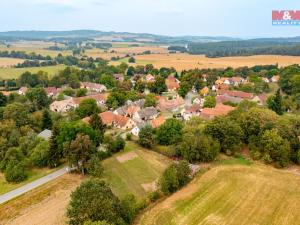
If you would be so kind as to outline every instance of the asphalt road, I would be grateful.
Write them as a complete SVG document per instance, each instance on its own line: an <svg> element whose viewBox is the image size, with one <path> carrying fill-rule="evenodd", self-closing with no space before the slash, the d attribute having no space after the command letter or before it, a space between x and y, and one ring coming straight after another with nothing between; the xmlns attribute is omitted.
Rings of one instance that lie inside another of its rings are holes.
<svg viewBox="0 0 300 225"><path fill-rule="evenodd" d="M2 204L19 196L40 186L61 176L67 173L67 167L65 167L45 176L34 181L18 188L6 193L2 195L0 195L0 204Z"/></svg>

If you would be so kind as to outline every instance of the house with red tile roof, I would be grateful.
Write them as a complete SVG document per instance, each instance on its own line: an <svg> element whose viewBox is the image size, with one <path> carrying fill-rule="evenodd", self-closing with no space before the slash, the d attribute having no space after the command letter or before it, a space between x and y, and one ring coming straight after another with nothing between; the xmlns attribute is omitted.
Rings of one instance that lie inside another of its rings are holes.
<svg viewBox="0 0 300 225"><path fill-rule="evenodd" d="M45 93L46 91L48 97L54 97L58 95L61 90L60 88L52 87L46 87L45 89L44 87Z"/></svg>
<svg viewBox="0 0 300 225"><path fill-rule="evenodd" d="M183 110L182 110L181 114L184 120L189 120L194 116L199 116L201 112L201 105L199 104L193 104L192 106L188 107Z"/></svg>
<svg viewBox="0 0 300 225"><path fill-rule="evenodd" d="M151 121L151 125L153 128L157 128L161 126L161 125L165 123L166 120L164 116L162 115L160 115L160 116L156 118Z"/></svg>
<svg viewBox="0 0 300 225"><path fill-rule="evenodd" d="M176 79L173 75L169 75L167 79L165 81L166 87L167 85L167 89L169 92L173 91L177 91L180 87L180 81Z"/></svg>
<svg viewBox="0 0 300 225"><path fill-rule="evenodd" d="M177 111L181 110L184 106L185 103L183 98L177 96L177 98L168 99L167 97L163 96L158 96L158 103L157 108L161 110L161 111L165 111L165 110L174 112Z"/></svg>
<svg viewBox="0 0 300 225"><path fill-rule="evenodd" d="M202 109L201 114L200 112L200 117L204 118L205 119L212 119L218 116L227 115L227 114L235 109L234 107L226 105L219 103L213 108L206 108Z"/></svg>
<svg viewBox="0 0 300 225"><path fill-rule="evenodd" d="M104 85L96 83L88 82L81 82L80 84L80 88L84 88L91 92L99 92L99 93L107 91L107 89Z"/></svg>
<svg viewBox="0 0 300 225"><path fill-rule="evenodd" d="M18 94L21 95L25 95L28 89L27 87L22 87L18 90Z"/></svg>
<svg viewBox="0 0 300 225"><path fill-rule="evenodd" d="M249 93L241 91L237 91L223 90L218 90L217 93L219 95L223 95L225 94L229 96L238 98L250 100L254 98L254 94L253 93Z"/></svg>

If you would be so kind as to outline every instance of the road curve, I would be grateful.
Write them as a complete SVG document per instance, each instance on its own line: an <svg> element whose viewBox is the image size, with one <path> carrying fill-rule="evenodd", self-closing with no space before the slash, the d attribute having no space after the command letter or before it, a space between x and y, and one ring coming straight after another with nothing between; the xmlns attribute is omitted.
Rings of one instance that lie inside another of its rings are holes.
<svg viewBox="0 0 300 225"><path fill-rule="evenodd" d="M67 173L67 167L65 167L63 168L58 170L54 172L36 180L32 182L13 190L2 195L0 195L0 204L2 204L19 196L40 186L61 176Z"/></svg>

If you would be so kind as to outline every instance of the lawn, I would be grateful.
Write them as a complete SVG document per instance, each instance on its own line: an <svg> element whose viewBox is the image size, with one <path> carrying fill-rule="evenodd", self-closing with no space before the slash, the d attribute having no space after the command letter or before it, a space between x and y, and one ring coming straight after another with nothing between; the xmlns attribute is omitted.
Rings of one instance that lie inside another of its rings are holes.
<svg viewBox="0 0 300 225"><path fill-rule="evenodd" d="M49 174L49 173L53 172L58 169L57 168L53 169L43 168L40 169L34 168L28 172L28 180L27 178L24 182L18 183L8 183L5 179L4 175L1 172L0 175L0 195L10 191L24 185L33 181L44 176Z"/></svg>
<svg viewBox="0 0 300 225"><path fill-rule="evenodd" d="M244 225L251 224L261 225L265 224L284 225L300 224L300 188L299 184L300 180L299 174L294 174L288 171L278 170L268 166L247 163L244 159L239 158L234 161L228 161L224 164L220 164L201 174L193 181L184 188L156 205L147 210L138 218L135 224L144 225L188 225L205 224Z"/></svg>
<svg viewBox="0 0 300 225"><path fill-rule="evenodd" d="M58 65L56 66L38 67L19 68L0 68L0 78L4 79L8 79L17 78L22 74L27 71L34 73L41 71L47 72L49 77L53 76L66 67L65 65Z"/></svg>
<svg viewBox="0 0 300 225"><path fill-rule="evenodd" d="M142 148L136 144L132 142L127 142L127 145L125 151L115 155L108 159L104 160L102 164L105 170L104 175L105 180L109 183L114 193L118 195L119 197L123 197L127 194L131 193L135 195L139 198L145 197L150 190L158 179L167 166L171 162L168 158L152 151L146 150Z"/></svg>

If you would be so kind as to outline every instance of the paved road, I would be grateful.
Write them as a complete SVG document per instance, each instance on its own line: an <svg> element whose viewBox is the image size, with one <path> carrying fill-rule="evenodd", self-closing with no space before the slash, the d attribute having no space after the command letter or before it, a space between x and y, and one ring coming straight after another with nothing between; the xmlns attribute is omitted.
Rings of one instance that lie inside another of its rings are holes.
<svg viewBox="0 0 300 225"><path fill-rule="evenodd" d="M4 203L25 193L42 185L59 177L67 173L67 167L65 167L52 173L36 180L32 182L20 187L2 195L0 195L0 204Z"/></svg>

